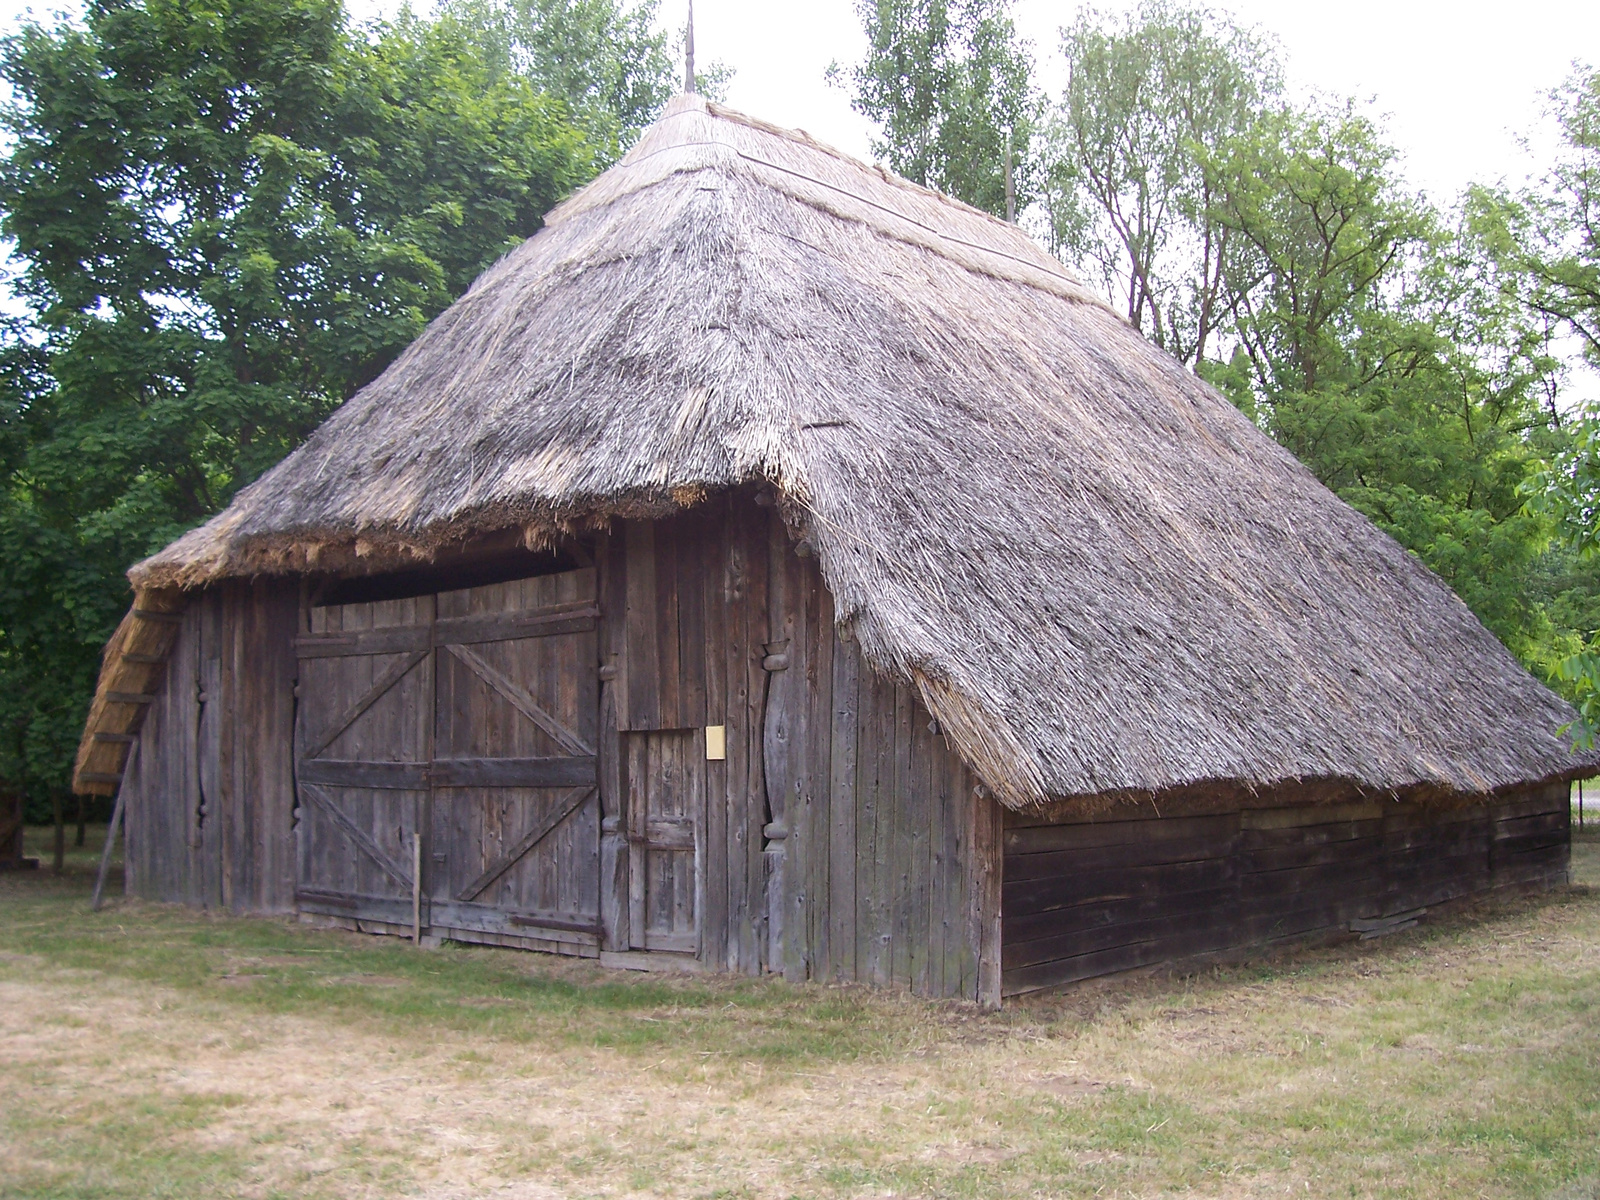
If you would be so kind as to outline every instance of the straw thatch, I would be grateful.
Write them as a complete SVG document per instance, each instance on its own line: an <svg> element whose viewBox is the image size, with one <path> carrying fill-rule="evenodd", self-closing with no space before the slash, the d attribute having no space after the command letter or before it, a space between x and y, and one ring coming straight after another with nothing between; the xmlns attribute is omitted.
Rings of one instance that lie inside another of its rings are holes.
<svg viewBox="0 0 1600 1200"><path fill-rule="evenodd" d="M354 571L426 558L473 531L522 527L531 545L619 514L661 512L730 486L770 481L793 531L814 546L841 615L874 665L913 680L952 741L1005 803L1217 784L1250 789L1316 779L1375 789L1480 793L1584 770L1557 731L1573 714L1527 673L1436 576L1326 489L1215 392L1146 342L1017 229L789 133L684 96L619 165L554 212L544 230L490 269L393 366L217 518L133 569L136 585L193 588L227 576L312 570Z"/></svg>

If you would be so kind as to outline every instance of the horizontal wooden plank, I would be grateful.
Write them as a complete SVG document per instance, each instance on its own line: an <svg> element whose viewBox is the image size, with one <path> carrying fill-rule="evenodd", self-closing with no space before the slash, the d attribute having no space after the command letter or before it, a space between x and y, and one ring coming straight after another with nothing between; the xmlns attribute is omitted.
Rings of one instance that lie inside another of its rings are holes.
<svg viewBox="0 0 1600 1200"><path fill-rule="evenodd" d="M1356 821L1342 821L1313 826L1281 826L1264 829L1241 829L1239 840L1241 853L1287 846L1318 845L1345 842L1381 836L1385 829L1385 821L1374 818Z"/></svg>
<svg viewBox="0 0 1600 1200"><path fill-rule="evenodd" d="M524 929L545 929L587 933L598 936L603 932L598 916L583 920L542 914L514 912L508 914L508 919L513 926Z"/></svg>
<svg viewBox="0 0 1600 1200"><path fill-rule="evenodd" d="M693 817L679 817L652 816L647 819L643 830L631 832L629 838L630 843L652 850L693 850L695 845L695 829Z"/></svg>
<svg viewBox="0 0 1600 1200"><path fill-rule="evenodd" d="M480 758L437 759L432 763L431 778L433 786L443 788L474 787L572 787L596 784L596 758L592 756L563 757L508 758L502 759Z"/></svg>
<svg viewBox="0 0 1600 1200"><path fill-rule="evenodd" d="M84 783L99 783L112 784L121 783L122 775L118 773L82 771L75 774L75 780Z"/></svg>
<svg viewBox="0 0 1600 1200"><path fill-rule="evenodd" d="M1187 911L1173 911L1139 921L1088 929L1068 930L1050 936L1021 941L1002 940L1002 966L1004 971L1105 951L1123 945L1133 945L1204 928L1210 930L1219 945L1225 945L1233 934L1236 923L1234 914Z"/></svg>
<svg viewBox="0 0 1600 1200"><path fill-rule="evenodd" d="M1362 863L1387 855L1388 849L1382 836L1371 836L1364 839L1305 845L1293 844L1259 848L1239 855L1239 869L1242 876L1345 863Z"/></svg>
<svg viewBox="0 0 1600 1200"><path fill-rule="evenodd" d="M598 606L591 601L518 612L485 614L437 620L433 628L434 645L469 644L547 636L586 631L595 628L599 614Z"/></svg>
<svg viewBox="0 0 1600 1200"><path fill-rule="evenodd" d="M376 762L323 759L303 759L296 765L296 778L299 783L341 787L354 787L387 790L422 790L428 787L429 764L418 762Z"/></svg>
<svg viewBox="0 0 1600 1200"><path fill-rule="evenodd" d="M1247 810L1241 813L1241 829L1256 830L1296 828L1381 819L1387 811L1398 806L1376 801L1359 801L1342 804L1316 804L1282 808Z"/></svg>
<svg viewBox="0 0 1600 1200"><path fill-rule="evenodd" d="M1224 815L1166 819L1158 821L1137 820L1034 825L1007 827L1004 833L1005 855L1042 853L1116 845L1157 845L1232 834L1238 826L1237 813Z"/></svg>
<svg viewBox="0 0 1600 1200"><path fill-rule="evenodd" d="M105 700L110 703L137 705L143 706L153 704L157 698L156 694L146 693L131 693L116 691L107 691L104 695Z"/></svg>
<svg viewBox="0 0 1600 1200"><path fill-rule="evenodd" d="M184 616L180 613L170 613L138 608L132 610L132 615L141 620L157 623L176 625L181 624Z"/></svg>
<svg viewBox="0 0 1600 1200"><path fill-rule="evenodd" d="M1104 900L1202 890L1234 879L1235 870L1231 859L1213 859L1197 862L1173 864L1152 867L1082 872L1073 876L1017 881L1005 880L1002 885L1002 913L1010 912L1018 915Z"/></svg>
<svg viewBox="0 0 1600 1200"><path fill-rule="evenodd" d="M516 910L508 910L489 905L451 900L435 900L430 906L430 923L435 931L445 928L477 933L539 937L562 943L598 946L601 931L598 913Z"/></svg>
<svg viewBox="0 0 1600 1200"><path fill-rule="evenodd" d="M1494 824L1493 837L1496 842L1538 833L1558 833L1565 835L1568 828L1569 817L1565 811L1548 813L1533 814L1498 820Z"/></svg>
<svg viewBox="0 0 1600 1200"><path fill-rule="evenodd" d="M1275 901L1282 897L1319 891L1324 888L1347 890L1357 887L1368 888L1371 880L1382 880L1389 866L1380 846L1369 852L1331 863L1273 871L1239 873L1239 882L1242 901Z"/></svg>
<svg viewBox="0 0 1600 1200"><path fill-rule="evenodd" d="M428 626L419 625L382 628L349 633L299 636L295 640L295 650L298 658L311 658L413 653L430 649L432 644Z"/></svg>
<svg viewBox="0 0 1600 1200"><path fill-rule="evenodd" d="M168 656L157 654L139 653L124 651L120 657L124 662L142 665L164 665Z"/></svg>
<svg viewBox="0 0 1600 1200"><path fill-rule="evenodd" d="M1101 975L1226 948L1230 941L1225 928L1216 924L1201 922L1188 929L1143 941L1015 969L1002 974L1002 992L1006 995L1014 995Z"/></svg>
<svg viewBox="0 0 1600 1200"><path fill-rule="evenodd" d="M1238 896L1236 885L1231 882L1216 887L1181 893L1159 893L1154 895L1095 902L1025 914L1002 910L1002 943L1020 942L1077 931L1089 930L1155 919L1177 912L1204 913L1218 908L1237 912Z"/></svg>
<svg viewBox="0 0 1600 1200"><path fill-rule="evenodd" d="M1570 804L1568 787L1558 785L1553 789L1546 791L1542 790L1525 797L1498 802L1489 807L1493 820L1500 821L1551 812L1565 812Z"/></svg>
<svg viewBox="0 0 1600 1200"><path fill-rule="evenodd" d="M516 612L505 612L441 619L430 625L399 626L333 634L301 635L295 639L296 655L302 658L361 656L414 652L438 646L461 645L557 635L592 630L596 625L600 610L591 600Z"/></svg>
<svg viewBox="0 0 1600 1200"><path fill-rule="evenodd" d="M1090 871L1165 865L1225 858L1233 854L1235 835L1231 830L1224 829L1204 836L1147 843L1102 845L1037 853L1007 853L1004 862L1004 879L1010 882Z"/></svg>

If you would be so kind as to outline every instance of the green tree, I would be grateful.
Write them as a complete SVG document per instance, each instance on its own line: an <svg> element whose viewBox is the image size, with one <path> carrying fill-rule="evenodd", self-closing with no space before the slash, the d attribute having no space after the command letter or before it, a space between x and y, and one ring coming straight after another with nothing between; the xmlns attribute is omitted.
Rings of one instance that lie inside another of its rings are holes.
<svg viewBox="0 0 1600 1200"><path fill-rule="evenodd" d="M854 88L853 107L878 125L880 136L873 149L897 174L999 215L1007 215L1008 159L1016 212L1027 206L1034 194L1032 145L1040 102L1032 85L1027 45L1018 38L1009 14L1010 0L858 0L857 11L871 44L865 61L847 71L834 63L828 76Z"/></svg>
<svg viewBox="0 0 1600 1200"><path fill-rule="evenodd" d="M1524 509L1520 488L1562 438L1557 415L1547 404L1557 363L1549 351L1548 329L1509 299L1504 285L1507 267L1482 222L1482 204L1472 196L1450 221L1401 186L1392 150L1369 119L1347 106L1276 110L1207 159L1220 194L1214 219L1233 236L1237 257L1228 286L1236 362L1220 369L1201 366L1330 487L1377 522L1451 584L1488 627L1529 664L1550 671L1559 638L1533 592L1532 577L1549 538L1548 521Z"/></svg>
<svg viewBox="0 0 1600 1200"><path fill-rule="evenodd" d="M1048 119L1044 153L1044 199L1052 251L1073 260L1117 299L1131 323L1180 360L1193 365L1215 350L1218 328L1226 321L1233 262L1232 228L1217 219L1221 185L1207 158L1237 138L1251 135L1263 107L1281 91L1281 74L1266 38L1208 10L1155 0L1117 20L1086 9L1061 34L1069 74L1066 91Z"/></svg>
<svg viewBox="0 0 1600 1200"><path fill-rule="evenodd" d="M14 288L31 310L27 327L8 329L0 375L6 480L0 495L0 774L36 794L64 786L103 641L127 602L125 566L218 509L380 370L489 262L540 226L545 211L593 172L593 155L563 102L489 62L471 28L450 16L431 22L408 15L365 36L350 31L337 0L93 0L82 23L26 27L0 45L0 72L15 97L4 113L12 151L0 166L0 211L21 267Z"/></svg>
<svg viewBox="0 0 1600 1200"><path fill-rule="evenodd" d="M1560 324L1579 340L1588 362L1600 368L1600 71L1581 67L1551 95L1551 113L1562 136L1562 149L1539 191L1522 199L1520 219L1513 221L1524 253L1522 264L1529 280L1528 303Z"/></svg>
<svg viewBox="0 0 1600 1200"><path fill-rule="evenodd" d="M1540 185L1517 196L1486 196L1486 223L1515 257L1519 275L1514 291L1527 309L1577 341L1590 366L1600 366L1600 72L1579 66L1565 84L1551 93L1551 114L1561 135L1561 151ZM1570 443L1524 488L1531 509L1554 518L1563 551L1549 584L1550 608L1570 631L1568 653L1557 662L1557 674L1581 712L1574 733L1579 744L1593 746L1600 731L1600 601L1600 496L1600 410L1590 407L1569 424Z"/></svg>
<svg viewBox="0 0 1600 1200"><path fill-rule="evenodd" d="M450 0L440 11L474 32L493 69L525 78L541 91L563 98L604 166L628 149L682 85L682 46L656 27L660 0L642 0L628 8L619 0ZM697 91L714 99L722 97L733 72L724 64L712 63L696 74Z"/></svg>

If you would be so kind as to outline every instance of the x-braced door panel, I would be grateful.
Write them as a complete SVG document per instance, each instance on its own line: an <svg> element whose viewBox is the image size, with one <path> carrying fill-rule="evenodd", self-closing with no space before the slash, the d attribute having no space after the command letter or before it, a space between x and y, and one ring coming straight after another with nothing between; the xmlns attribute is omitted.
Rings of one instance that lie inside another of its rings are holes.
<svg viewBox="0 0 1600 1200"><path fill-rule="evenodd" d="M297 776L301 795L301 908L408 925L411 919L413 833L422 833L419 899L431 932L463 940L498 940L508 934L590 952L598 945L598 811L594 747L598 712L593 571L583 570L419 598L313 609L311 633L300 640Z"/></svg>
<svg viewBox="0 0 1600 1200"><path fill-rule="evenodd" d="M435 754L452 768L434 775L432 886L434 924L508 932L552 942L599 945L599 806L596 788L598 693L593 570L583 570L439 595ZM505 636L484 637L503 621Z"/></svg>
<svg viewBox="0 0 1600 1200"><path fill-rule="evenodd" d="M414 837L427 824L434 658L428 638L434 611L433 596L311 610L312 636L300 639L296 736L296 779L299 811L297 900L302 909L408 926L412 922Z"/></svg>

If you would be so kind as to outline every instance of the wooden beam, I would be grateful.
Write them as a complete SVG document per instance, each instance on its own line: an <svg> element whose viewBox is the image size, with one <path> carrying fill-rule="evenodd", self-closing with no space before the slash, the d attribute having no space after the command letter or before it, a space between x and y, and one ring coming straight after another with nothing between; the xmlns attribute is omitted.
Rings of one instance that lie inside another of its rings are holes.
<svg viewBox="0 0 1600 1200"><path fill-rule="evenodd" d="M182 622L184 616L180 613L170 613L138 608L132 608L132 615L143 620L176 625Z"/></svg>

